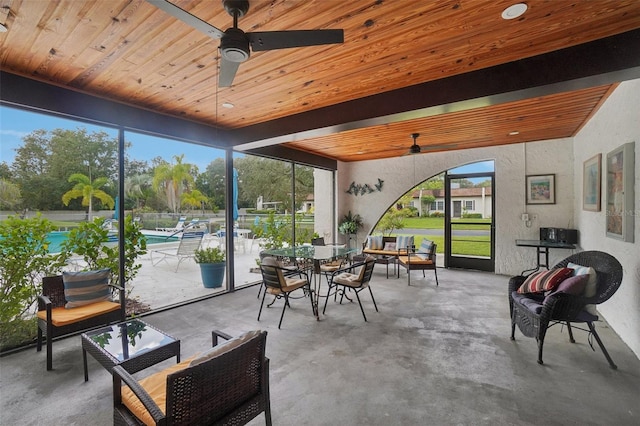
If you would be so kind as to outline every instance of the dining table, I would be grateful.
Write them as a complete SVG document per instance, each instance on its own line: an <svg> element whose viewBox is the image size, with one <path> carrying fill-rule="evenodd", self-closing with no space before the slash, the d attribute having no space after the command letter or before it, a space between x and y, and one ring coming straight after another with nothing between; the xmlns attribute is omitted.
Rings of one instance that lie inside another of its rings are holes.
<svg viewBox="0 0 640 426"><path fill-rule="evenodd" d="M312 288L312 302L314 313L318 321L320 319L319 310L319 297L328 297L328 295L320 295L321 275L320 265L325 262L348 257L353 253L357 252L357 248L351 248L338 245L312 246L314 245L299 245L297 246L273 249L265 249L265 254L272 256L293 259L300 263L308 263L313 265L311 282Z"/></svg>

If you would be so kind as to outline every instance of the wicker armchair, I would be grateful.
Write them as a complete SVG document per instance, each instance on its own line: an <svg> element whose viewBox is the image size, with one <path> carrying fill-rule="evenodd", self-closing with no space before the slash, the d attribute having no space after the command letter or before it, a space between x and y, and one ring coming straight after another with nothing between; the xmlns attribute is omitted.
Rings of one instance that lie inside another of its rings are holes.
<svg viewBox="0 0 640 426"><path fill-rule="evenodd" d="M56 337L79 332L85 330L125 320L125 292L122 287L109 284L119 295L117 302L103 302L72 309L65 309L66 300L64 290L63 276L43 277L43 292L38 297L38 310L37 315L38 319L37 352L41 351L43 336L43 332L46 337L47 358L46 363L47 370L52 370L52 339Z"/></svg>
<svg viewBox="0 0 640 426"><path fill-rule="evenodd" d="M609 355L594 326L594 322L598 320L598 316L588 312L585 307L590 304L600 304L609 299L618 289L622 281L623 272L620 263L612 256L606 253L598 251L585 251L571 256L558 263L553 269L565 267L570 263L594 268L597 274L597 281L596 294L592 297L587 298L582 296L559 293L555 293L545 298L533 296L525 297L520 296L515 292L525 280L525 276L515 276L509 280L508 293L512 327L511 340L515 340L515 331L516 325L525 336L536 338L538 345L538 363L543 364L542 355L545 336L548 328L556 324L563 323L567 325L570 342L575 343L571 323L587 323L588 329L577 328L592 334L613 370L617 368ZM535 313L535 309L531 309L531 305L541 305L540 313Z"/></svg>
<svg viewBox="0 0 640 426"><path fill-rule="evenodd" d="M199 357L190 359L147 377L140 382L120 366L113 368L114 425L140 425L145 424L168 425L245 425L264 411L266 425L272 425L269 389L269 360L265 357L266 331L251 331L236 339L215 330L212 334L213 348ZM224 345L217 345L218 336L228 340Z"/></svg>

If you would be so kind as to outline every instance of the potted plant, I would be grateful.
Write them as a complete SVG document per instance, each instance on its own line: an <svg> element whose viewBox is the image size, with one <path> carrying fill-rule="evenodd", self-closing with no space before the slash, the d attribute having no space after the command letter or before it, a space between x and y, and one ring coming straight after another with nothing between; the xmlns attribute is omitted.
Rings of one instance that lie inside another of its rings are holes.
<svg viewBox="0 0 640 426"><path fill-rule="evenodd" d="M347 235L348 245L351 246L351 240L354 239L355 241L355 236L360 228L363 226L363 220L359 214L353 215L350 210L347 215L343 216L342 220L340 222L338 227L338 231L342 234Z"/></svg>
<svg viewBox="0 0 640 426"><path fill-rule="evenodd" d="M218 247L209 247L198 249L194 252L195 256L195 260L200 266L202 280L205 288L216 288L221 287L224 279L224 275L226 267L226 261L225 252Z"/></svg>

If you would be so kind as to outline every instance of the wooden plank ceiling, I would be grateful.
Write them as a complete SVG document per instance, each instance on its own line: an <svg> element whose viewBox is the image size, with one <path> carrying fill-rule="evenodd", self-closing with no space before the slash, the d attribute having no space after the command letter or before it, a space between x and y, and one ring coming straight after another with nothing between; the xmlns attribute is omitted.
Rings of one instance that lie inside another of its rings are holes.
<svg viewBox="0 0 640 426"><path fill-rule="evenodd" d="M238 22L245 32L302 29L344 29L344 44L251 53L251 59L241 65L231 88L217 88L218 40L213 40L143 0L78 1L0 0L0 20L9 30L0 34L0 63L2 70L59 86L226 129L238 130L418 84L455 76L570 47L640 28L640 2L636 0L528 0L528 11L519 19L503 20L500 13L516 1L492 0L417 1L411 0L251 0L249 13ZM606 85L459 111L346 130L335 130L331 134L302 138L294 134L277 142L296 149L344 161L356 161L405 155L412 142L410 134L418 131L423 153L573 136L609 94L613 86ZM232 20L218 1L173 0L176 5L223 30L232 26Z"/></svg>

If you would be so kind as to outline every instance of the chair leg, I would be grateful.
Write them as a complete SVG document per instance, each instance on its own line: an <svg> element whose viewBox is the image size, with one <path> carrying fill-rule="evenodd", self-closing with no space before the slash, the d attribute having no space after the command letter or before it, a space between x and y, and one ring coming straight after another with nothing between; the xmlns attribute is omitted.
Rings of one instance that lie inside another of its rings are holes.
<svg viewBox="0 0 640 426"><path fill-rule="evenodd" d="M437 274L437 269L438 268L434 267L434 272L436 280L436 282L437 288L439 286Z"/></svg>
<svg viewBox="0 0 640 426"><path fill-rule="evenodd" d="M263 308L264 302L266 295L266 288L265 291L264 291L261 303L257 320L258 321L260 320L261 312Z"/></svg>
<svg viewBox="0 0 640 426"><path fill-rule="evenodd" d="M257 297L259 300L262 291L263 285L264 287L264 282L261 282L259 286L259 289Z"/></svg>
<svg viewBox="0 0 640 426"><path fill-rule="evenodd" d="M540 339L537 339L538 347L538 361L537 359L538 364L542 365L543 363L542 357L543 349L544 338Z"/></svg>
<svg viewBox="0 0 640 426"><path fill-rule="evenodd" d="M334 287L336 287L337 290L337 286L332 286L330 282L329 284L327 296L325 299L325 303L323 309L323 315L325 314L328 301L330 293L331 293L331 289Z"/></svg>
<svg viewBox="0 0 640 426"><path fill-rule="evenodd" d="M311 302L312 311L313 315L317 317L318 315L317 308L315 304L314 303L314 295L312 291L311 290L310 285L307 290L308 290L310 302Z"/></svg>
<svg viewBox="0 0 640 426"><path fill-rule="evenodd" d="M359 293L360 292L356 291L356 297L358 301L360 308L364 318L365 322L367 322L367 319L362 305L361 301L359 297Z"/></svg>
<svg viewBox="0 0 640 426"><path fill-rule="evenodd" d="M376 302L374 297L370 286L368 287L371 295L372 300L374 304L374 306L376 310L376 312L379 312L379 310L378 310Z"/></svg>
<svg viewBox="0 0 640 426"><path fill-rule="evenodd" d="M569 321L566 322L566 323L569 336L570 340L571 343L575 343L575 340L573 335L571 326Z"/></svg>
<svg viewBox="0 0 640 426"><path fill-rule="evenodd" d="M612 369L617 369L617 368L616 364L612 361L612 359L609 354L596 331L595 327L592 322L587 322L588 326L590 330L597 342L599 346L606 358L609 364Z"/></svg>
<svg viewBox="0 0 640 426"><path fill-rule="evenodd" d="M281 326L281 325L284 315L287 305L289 305L288 298L289 300L289 295L288 293L284 293L284 297L285 301L281 315L278 327L279 330Z"/></svg>

